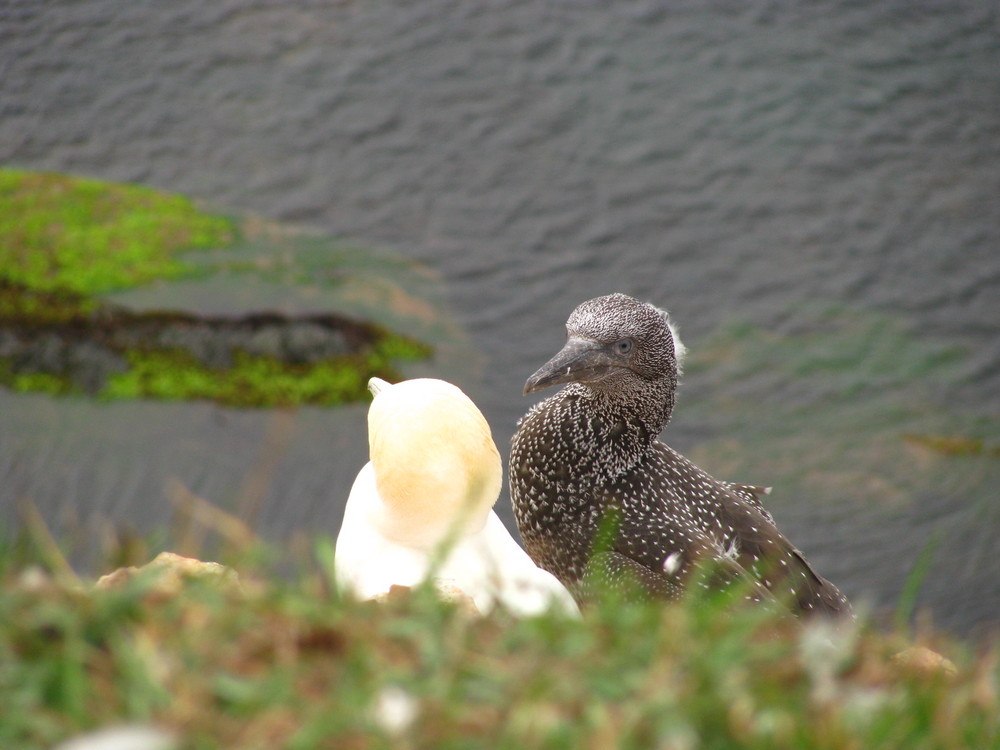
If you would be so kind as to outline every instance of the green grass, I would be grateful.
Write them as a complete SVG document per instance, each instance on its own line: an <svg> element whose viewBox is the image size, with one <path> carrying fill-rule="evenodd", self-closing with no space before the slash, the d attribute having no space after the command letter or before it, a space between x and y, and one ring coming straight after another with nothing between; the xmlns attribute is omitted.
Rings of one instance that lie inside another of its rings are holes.
<svg viewBox="0 0 1000 750"><path fill-rule="evenodd" d="M55 577L25 573L26 546L0 551L4 584L0 597L0 747L45 748L76 733L120 722L152 722L176 732L183 748L517 748L829 749L930 748L985 749L1000 747L998 643L976 647L926 632L916 639L944 653L958 665L954 673L905 665L893 657L914 639L904 632L885 633L865 624L838 635L810 630L758 610L732 609L726 602L702 597L670 606L602 605L579 622L554 614L517 621L501 611L476 619L422 591L381 604L356 602L339 596L330 588L330 542L320 539L313 559L301 562L295 576L279 579L240 563L242 589L193 579L181 594L164 594L150 577L139 577L120 590L94 591L57 565ZM378 706L390 698L410 705L413 720L395 729L379 718Z"/></svg>
<svg viewBox="0 0 1000 750"><path fill-rule="evenodd" d="M61 175L0 168L0 278L40 292L60 291L91 295L145 283L151 280L177 278L193 271L176 256L179 251L228 245L234 241L235 225L230 219L209 215L197 210L188 198L143 187Z"/></svg>

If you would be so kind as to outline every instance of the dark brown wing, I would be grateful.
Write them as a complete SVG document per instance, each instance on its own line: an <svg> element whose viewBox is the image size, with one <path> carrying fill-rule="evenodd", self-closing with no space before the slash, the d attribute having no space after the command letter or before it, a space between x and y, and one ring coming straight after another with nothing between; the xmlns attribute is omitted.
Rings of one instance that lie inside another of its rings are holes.
<svg viewBox="0 0 1000 750"><path fill-rule="evenodd" d="M735 559L780 600L789 602L793 609L802 613L820 613L833 616L850 614L852 610L848 601L836 587L817 573L803 555L777 528L767 515L754 505L746 502L734 493L728 493L730 497L724 497L722 512L725 522L733 529L731 543L734 547Z"/></svg>

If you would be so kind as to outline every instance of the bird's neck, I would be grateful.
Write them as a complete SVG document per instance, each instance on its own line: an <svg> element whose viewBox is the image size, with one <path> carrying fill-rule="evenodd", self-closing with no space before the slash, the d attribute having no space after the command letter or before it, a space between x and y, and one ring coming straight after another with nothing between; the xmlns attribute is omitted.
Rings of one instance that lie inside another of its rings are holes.
<svg viewBox="0 0 1000 750"><path fill-rule="evenodd" d="M629 422L639 424L646 435L644 448L650 445L669 422L675 401L676 377L664 377L653 380L646 380L629 372L628 377L623 377L610 388L586 387L597 411L605 413L623 415Z"/></svg>
<svg viewBox="0 0 1000 750"><path fill-rule="evenodd" d="M553 399L567 424L567 432L577 436L578 440L570 440L571 452L565 457L573 471L552 479L558 483L571 476L584 484L600 484L610 481L632 469L648 451L669 419L673 403L673 388L666 383L644 381L643 387L630 388L626 385L612 389L597 389L576 382L568 386Z"/></svg>
<svg viewBox="0 0 1000 750"><path fill-rule="evenodd" d="M398 501L390 500L380 494L380 502L369 509L368 521L386 540L416 549L431 552L445 545L450 545L479 532L483 529L492 506L469 498L464 504L443 501L443 508L431 508L410 502L402 509ZM446 493L441 493L434 498L442 501Z"/></svg>

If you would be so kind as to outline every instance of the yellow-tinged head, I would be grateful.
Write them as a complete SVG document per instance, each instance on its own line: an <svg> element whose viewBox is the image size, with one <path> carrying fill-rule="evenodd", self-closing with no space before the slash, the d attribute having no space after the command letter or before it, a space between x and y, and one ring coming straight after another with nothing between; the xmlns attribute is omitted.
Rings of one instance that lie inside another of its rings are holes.
<svg viewBox="0 0 1000 750"><path fill-rule="evenodd" d="M368 415L370 457L381 504L372 521L387 538L411 546L430 547L451 536L457 538L481 530L498 495L503 481L501 460L485 418L475 405L458 387L438 379L413 379L394 384L372 377L368 385L374 396Z"/></svg>

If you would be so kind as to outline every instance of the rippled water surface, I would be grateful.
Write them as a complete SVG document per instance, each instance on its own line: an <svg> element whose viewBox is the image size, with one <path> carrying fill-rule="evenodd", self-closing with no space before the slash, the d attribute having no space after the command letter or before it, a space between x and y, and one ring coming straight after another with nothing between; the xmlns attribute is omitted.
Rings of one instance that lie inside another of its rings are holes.
<svg viewBox="0 0 1000 750"><path fill-rule="evenodd" d="M528 402L519 395L524 379L561 344L564 319L579 300L620 289L670 308L693 356L667 440L721 477L776 485L770 504L784 529L847 593L885 606L894 602L922 549L933 559L921 598L942 622L963 629L1000 618L998 458L1000 423L1000 27L995 3L780 3L714 6L681 2L471 2L222 3L7 2L0 10L0 157L5 163L144 183L197 196L225 209L307 224L421 263L437 276L468 356L442 357L430 370L461 384L483 406L502 450ZM93 523L109 517L147 527L171 517L164 490L171 476L223 505L257 492L259 526L275 537L303 527L337 529L341 503L365 454L363 409L300 411L290 418L196 404L102 404L0 394L0 498L9 512L16 497L31 497L49 518ZM191 304L189 294L160 289L130 292L134 304ZM249 304L276 305L281 292L254 287ZM964 450L945 450L928 435L965 438ZM249 482L263 454L273 459L266 481Z"/></svg>

